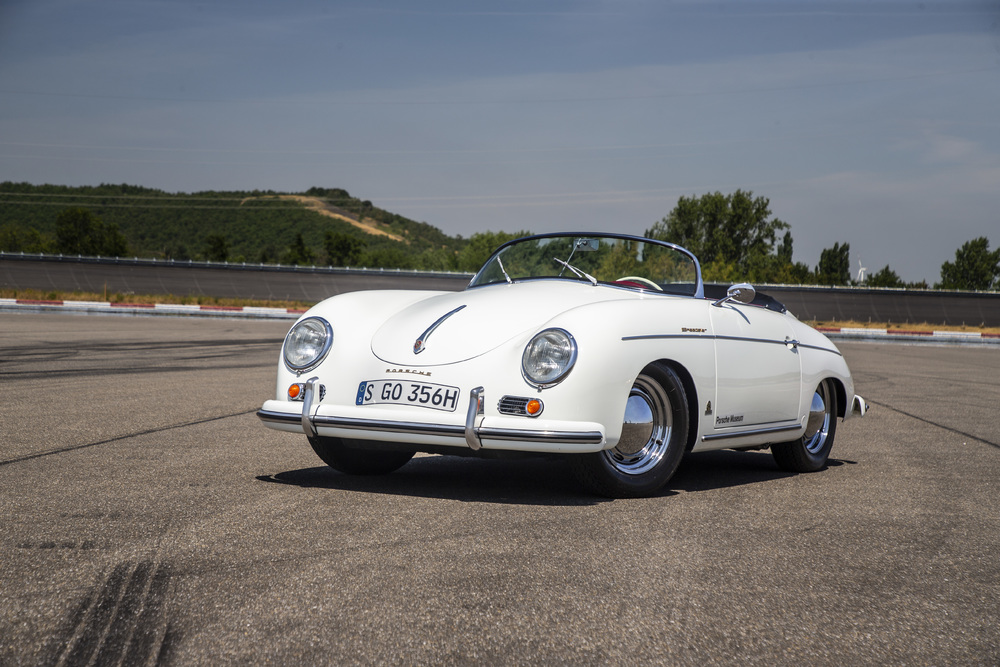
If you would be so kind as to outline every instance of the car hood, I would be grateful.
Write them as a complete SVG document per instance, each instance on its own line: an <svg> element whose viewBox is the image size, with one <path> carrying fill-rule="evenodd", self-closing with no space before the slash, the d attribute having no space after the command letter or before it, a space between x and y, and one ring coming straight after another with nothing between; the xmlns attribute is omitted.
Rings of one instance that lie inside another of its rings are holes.
<svg viewBox="0 0 1000 667"><path fill-rule="evenodd" d="M532 333L561 313L588 304L605 301L642 298L639 293L573 281L534 281L505 285L495 285L436 295L412 304L387 319L375 333L372 340L372 352L387 363L416 367L458 363L482 355L516 337Z"/></svg>

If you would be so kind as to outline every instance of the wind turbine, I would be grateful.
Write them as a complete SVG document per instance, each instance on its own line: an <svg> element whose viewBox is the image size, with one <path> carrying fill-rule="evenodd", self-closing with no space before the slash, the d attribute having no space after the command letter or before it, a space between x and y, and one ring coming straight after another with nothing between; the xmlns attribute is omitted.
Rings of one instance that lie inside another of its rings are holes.
<svg viewBox="0 0 1000 667"><path fill-rule="evenodd" d="M856 281L858 284L862 284L866 282L866 278L867 268L863 266L861 261L859 258L859 269Z"/></svg>

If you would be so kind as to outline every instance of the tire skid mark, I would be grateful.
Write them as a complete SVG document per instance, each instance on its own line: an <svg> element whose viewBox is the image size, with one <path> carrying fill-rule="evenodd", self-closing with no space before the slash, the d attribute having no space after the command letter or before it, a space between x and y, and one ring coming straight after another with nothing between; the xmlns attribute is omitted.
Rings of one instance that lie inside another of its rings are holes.
<svg viewBox="0 0 1000 667"><path fill-rule="evenodd" d="M11 464L42 458L48 456L70 452L138 437L186 427L199 425L216 421L253 414L258 410L256 408L244 411L211 417L134 432L100 441L67 447L29 455L7 460L0 460L0 467Z"/></svg>
<svg viewBox="0 0 1000 667"><path fill-rule="evenodd" d="M143 597L150 577L151 563L144 560L137 565L118 604L116 615L108 627L95 661L96 665L106 665L115 664L117 658L121 657L134 629L131 619L136 616L136 611L142 608Z"/></svg>
<svg viewBox="0 0 1000 667"><path fill-rule="evenodd" d="M53 369L42 371L35 370L21 371L0 371L0 376L15 381L23 381L39 379L61 379L127 375L133 375L139 373L169 373L210 370L214 371L246 369L272 367L274 363L242 363L218 364L208 367L196 365L171 365L140 367L131 366L127 367L119 365L115 366L73 369ZM226 355L219 358L227 358L234 355Z"/></svg>
<svg viewBox="0 0 1000 667"><path fill-rule="evenodd" d="M79 623L93 603L96 593L92 590L78 604L56 632L48 637L43 647L38 664L43 665L55 665L59 663L59 658L65 651L64 643L68 642L68 638L72 638Z"/></svg>
<svg viewBox="0 0 1000 667"><path fill-rule="evenodd" d="M132 665L157 664L163 654L163 640L169 632L165 619L164 606L170 578L169 566L144 560L137 563L127 562L119 563L75 615L76 621L64 650L55 663L60 667L83 667L89 665Z"/></svg>
<svg viewBox="0 0 1000 667"><path fill-rule="evenodd" d="M38 351L38 345L0 347L0 375L11 380L22 381L42 379L111 376L138 373L166 373L203 369L206 362L216 363L213 369L224 370L244 368L247 354L258 350L273 349L281 342L272 338L256 338L243 341L239 340L216 339L187 342L183 341L99 343L81 343L68 346L52 343L40 343L52 349ZM120 362L121 355L127 353L149 359L167 361L162 365L140 367L123 367ZM80 368L47 368L40 371L39 366L44 364L65 366L71 357ZM250 367L266 367L274 364L259 363ZM227 359L240 360L228 364ZM105 362L109 355L114 358ZM200 365L192 367L192 362Z"/></svg>
<svg viewBox="0 0 1000 667"><path fill-rule="evenodd" d="M872 400L868 400L869 404L878 406L927 424L981 443L995 448L1000 449L1000 443L991 441L946 425L938 423L911 413L877 401Z"/></svg>
<svg viewBox="0 0 1000 667"><path fill-rule="evenodd" d="M165 664L164 657L173 645L176 633L172 632L168 623L160 632L164 615L164 603L170 579L169 569L162 564L153 574L143 608L124 659L123 665L136 665L145 662L156 652L158 653L156 664Z"/></svg>
<svg viewBox="0 0 1000 667"><path fill-rule="evenodd" d="M8 356L19 361L23 358L33 361L47 361L50 356L57 355L57 359L64 357L77 356L84 352L97 353L146 352L221 347L239 348L254 347L272 347L275 343L275 337L262 337L243 339L207 339L188 341L181 340L143 341L128 341L112 343L98 342L81 342L67 345L56 342L40 342L43 346L48 347L47 351L39 351L39 344L27 346L7 346L0 349L0 356ZM276 340L280 344L281 338Z"/></svg>
<svg viewBox="0 0 1000 667"><path fill-rule="evenodd" d="M59 664L68 667L84 666L89 663L98 642L117 605L119 594L124 583L128 568L128 564L119 564L105 581L97 597L96 601L82 618L82 627L78 626L74 635L75 641L71 641L67 647L68 651Z"/></svg>

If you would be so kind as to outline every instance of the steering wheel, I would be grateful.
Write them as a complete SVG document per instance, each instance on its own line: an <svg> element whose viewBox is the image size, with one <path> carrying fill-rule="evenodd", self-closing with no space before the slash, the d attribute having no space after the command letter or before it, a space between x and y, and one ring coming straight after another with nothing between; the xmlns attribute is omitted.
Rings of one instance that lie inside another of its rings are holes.
<svg viewBox="0 0 1000 667"><path fill-rule="evenodd" d="M646 286L661 292L664 290L660 286L648 279L637 276L626 276L616 280L615 283L622 283L631 282Z"/></svg>

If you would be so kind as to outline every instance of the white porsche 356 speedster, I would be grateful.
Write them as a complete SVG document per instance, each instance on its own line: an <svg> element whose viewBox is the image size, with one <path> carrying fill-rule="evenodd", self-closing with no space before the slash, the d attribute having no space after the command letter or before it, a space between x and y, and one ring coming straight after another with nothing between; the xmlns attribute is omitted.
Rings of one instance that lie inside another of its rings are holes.
<svg viewBox="0 0 1000 667"><path fill-rule="evenodd" d="M542 234L512 241L497 249L463 292L363 291L339 295L315 305L296 322L285 338L278 368L276 399L265 402L257 416L270 428L303 433L322 461L347 474L385 474L403 465L417 452L498 457L516 452L565 455L578 480L593 492L612 497L648 496L665 486L686 452L716 449L760 449L769 446L778 466L789 471L810 472L824 468L834 441L837 420L866 412L842 355L826 337L791 316L782 305L742 283L714 296L704 284L695 255L673 244L623 234Z"/></svg>

